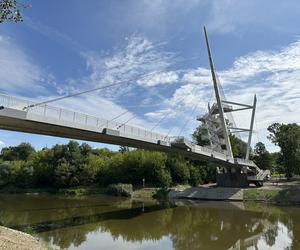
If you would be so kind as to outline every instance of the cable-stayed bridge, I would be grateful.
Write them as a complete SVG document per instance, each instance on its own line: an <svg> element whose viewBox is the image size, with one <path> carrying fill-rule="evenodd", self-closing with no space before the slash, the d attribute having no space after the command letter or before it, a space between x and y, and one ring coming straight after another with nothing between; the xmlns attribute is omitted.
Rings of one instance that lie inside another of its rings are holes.
<svg viewBox="0 0 300 250"><path fill-rule="evenodd" d="M218 167L217 181L219 185L226 186L247 186L251 182L261 186L263 181L270 173L269 171L260 170L253 161L249 160L249 152L253 127L253 123L255 111L256 97L253 106L228 101L224 99L220 85L217 81L207 36L205 31L206 40L215 92L217 102L213 106L208 108L208 113L199 119L207 130L206 138L210 144L206 146L199 146L183 137L173 137L153 132L154 131L131 126L126 123L119 123L113 120L108 120L49 105L49 103L66 97L60 97L53 100L37 103L25 100L16 97L0 94L0 129L54 136L120 145L151 150L155 150L170 153L180 154L186 157L197 160L214 162ZM236 131L248 131L249 135L247 151L245 159L235 158L233 156L229 139L229 133ZM252 116L250 129L245 129L233 127L232 123L226 118L226 114L235 111L245 110L243 109L252 109ZM242 108L235 109L228 104L242 106ZM86 93L90 91L78 93L81 94ZM65 96L70 98L74 95Z"/></svg>

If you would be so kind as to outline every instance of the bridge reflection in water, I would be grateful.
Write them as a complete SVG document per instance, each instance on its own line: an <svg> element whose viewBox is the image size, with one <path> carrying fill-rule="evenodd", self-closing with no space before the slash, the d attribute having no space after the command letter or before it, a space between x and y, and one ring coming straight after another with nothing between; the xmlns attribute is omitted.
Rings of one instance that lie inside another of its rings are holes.
<svg viewBox="0 0 300 250"><path fill-rule="evenodd" d="M113 249L124 248L188 249L283 249L287 247L293 249L300 249L299 239L300 235L300 208L267 206L262 204L250 204L222 202L196 202L180 200L176 200L171 203L160 203L152 201L147 202L127 200L103 196L78 199L66 198L57 196L43 195L34 196L30 195L0 195L0 218L1 224L26 231L34 231L41 238L60 248L79 249Z"/></svg>

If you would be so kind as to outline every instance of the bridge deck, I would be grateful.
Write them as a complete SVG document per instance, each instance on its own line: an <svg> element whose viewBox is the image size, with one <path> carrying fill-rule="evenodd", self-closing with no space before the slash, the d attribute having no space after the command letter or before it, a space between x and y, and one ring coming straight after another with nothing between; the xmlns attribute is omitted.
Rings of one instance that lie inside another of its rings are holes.
<svg viewBox="0 0 300 250"><path fill-rule="evenodd" d="M18 98L0 94L0 106L2 106L0 112L0 127L1 129L55 136L106 143L133 147L182 154L190 158L201 160L218 162L223 166L257 166L251 161L246 161L242 159L236 159L230 158L221 152L214 151L208 148L195 145L183 138L173 138L157 133L152 132L144 129L132 126L124 125L120 123L114 122L65 109L55 107L44 104L27 109L24 112L23 108L35 103ZM183 143L187 146L179 147L177 146Z"/></svg>

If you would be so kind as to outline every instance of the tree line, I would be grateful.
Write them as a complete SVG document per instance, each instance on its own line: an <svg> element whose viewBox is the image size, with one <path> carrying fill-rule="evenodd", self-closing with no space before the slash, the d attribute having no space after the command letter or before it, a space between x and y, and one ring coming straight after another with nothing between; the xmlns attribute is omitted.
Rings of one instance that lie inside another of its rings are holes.
<svg viewBox="0 0 300 250"><path fill-rule="evenodd" d="M23 143L14 147L6 147L1 150L0 169L0 186L2 187L11 185L22 188L63 188L74 187L84 185L93 185L106 186L113 183L130 183L136 186L141 186L144 178L146 185L151 186L166 187L176 184L186 184L197 185L215 180L215 169L202 162L195 162L187 160L181 157L158 152L141 150L140 149L128 151L123 149L118 152L114 152L106 148L98 149L92 149L88 144L84 143L80 144L75 141L71 141L67 144L63 145L56 145L51 148L45 148L36 151L29 143Z"/></svg>

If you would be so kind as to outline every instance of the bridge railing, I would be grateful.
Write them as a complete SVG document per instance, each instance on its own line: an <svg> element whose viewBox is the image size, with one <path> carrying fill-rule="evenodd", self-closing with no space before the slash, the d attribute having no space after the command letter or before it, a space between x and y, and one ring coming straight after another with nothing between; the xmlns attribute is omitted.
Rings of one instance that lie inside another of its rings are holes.
<svg viewBox="0 0 300 250"><path fill-rule="evenodd" d="M113 121L77 112L66 109L56 107L45 104L42 104L26 109L28 113L36 115L47 118L51 118L56 120L79 124L95 128L100 132L103 128L107 128L119 131L121 136L125 136L142 138L154 140L160 140L169 141L169 138L164 135L158 133L152 132L148 130L137 127L131 126ZM0 105L6 107L22 110L27 107L36 103L31 101L30 101L19 98L6 95L0 93Z"/></svg>

